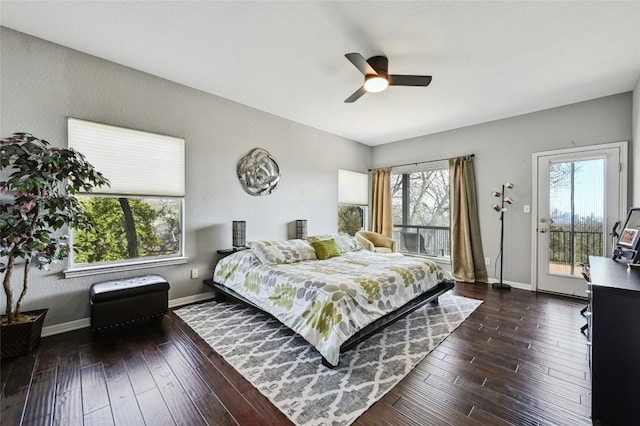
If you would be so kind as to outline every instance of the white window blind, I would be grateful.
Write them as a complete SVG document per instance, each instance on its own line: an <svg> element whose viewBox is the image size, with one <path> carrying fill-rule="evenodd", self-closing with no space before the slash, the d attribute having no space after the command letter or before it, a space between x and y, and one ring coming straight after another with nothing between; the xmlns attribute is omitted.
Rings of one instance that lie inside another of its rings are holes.
<svg viewBox="0 0 640 426"><path fill-rule="evenodd" d="M368 205L368 174L339 169L338 172L338 204L359 205Z"/></svg>
<svg viewBox="0 0 640 426"><path fill-rule="evenodd" d="M68 146L84 154L89 162L110 181L110 187L105 186L93 189L95 194L109 194L155 196L185 196L185 143L184 139L102 124L73 118L68 118Z"/></svg>

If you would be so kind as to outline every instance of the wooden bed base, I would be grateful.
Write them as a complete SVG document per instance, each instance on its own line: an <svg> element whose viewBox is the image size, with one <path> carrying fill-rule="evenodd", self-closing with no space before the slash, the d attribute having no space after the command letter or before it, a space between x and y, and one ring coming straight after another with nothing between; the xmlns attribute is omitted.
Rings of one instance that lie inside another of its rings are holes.
<svg viewBox="0 0 640 426"><path fill-rule="evenodd" d="M343 353L351 349L372 335L418 308L429 302L437 304L439 296L453 288L455 281L451 280L445 280L426 292L415 298L399 308L374 321L359 331L342 344L340 348L340 353ZM264 313L277 320L274 316L264 311L253 303L233 290L223 285L212 280L205 280L207 284L215 289L215 301L221 302L230 299L250 306ZM335 368L323 356L322 359L322 364L329 368Z"/></svg>

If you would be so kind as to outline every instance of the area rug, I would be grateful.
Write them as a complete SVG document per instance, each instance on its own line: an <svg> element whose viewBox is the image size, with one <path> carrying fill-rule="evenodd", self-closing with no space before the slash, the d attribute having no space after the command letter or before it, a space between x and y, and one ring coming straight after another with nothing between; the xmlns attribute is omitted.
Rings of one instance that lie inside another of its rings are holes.
<svg viewBox="0 0 640 426"><path fill-rule="evenodd" d="M439 297L439 305L427 304L341 355L338 367L331 369L322 366L320 354L307 342L272 317L240 304L209 302L182 308L174 311L217 352L297 425L349 425L390 390L473 312L483 302L447 293Z"/></svg>

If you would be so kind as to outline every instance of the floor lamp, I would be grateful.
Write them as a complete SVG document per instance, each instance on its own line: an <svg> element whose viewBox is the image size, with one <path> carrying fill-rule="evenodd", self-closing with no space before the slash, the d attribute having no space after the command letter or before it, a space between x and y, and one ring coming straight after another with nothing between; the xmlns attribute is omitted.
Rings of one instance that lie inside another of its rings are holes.
<svg viewBox="0 0 640 426"><path fill-rule="evenodd" d="M514 183L508 182L504 184L503 183L501 192L493 192L493 196L501 198L501 205L495 204L492 206L495 211L500 212L500 222L501 226L500 243L499 258L500 256L500 279L498 283L493 283L492 286L506 289L510 289L512 287L510 285L503 282L503 258L504 236L504 214L507 210L504 203L510 204L514 203L512 197L505 197L505 189L510 189L514 188Z"/></svg>

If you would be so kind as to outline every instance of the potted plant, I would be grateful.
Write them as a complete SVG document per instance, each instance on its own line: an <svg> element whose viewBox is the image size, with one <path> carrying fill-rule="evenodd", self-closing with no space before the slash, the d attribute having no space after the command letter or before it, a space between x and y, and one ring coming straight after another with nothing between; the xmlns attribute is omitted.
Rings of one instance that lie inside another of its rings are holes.
<svg viewBox="0 0 640 426"><path fill-rule="evenodd" d="M51 147L48 142L26 133L16 133L0 141L0 272L4 272L3 286L6 297L6 312L1 318L1 358L7 358L24 354L36 346L40 339L40 333L47 309L21 313L22 304L29 287L29 272L32 264L41 269L48 269L49 265L67 257L69 253L68 236L63 226L86 230L93 229L93 221L74 194L81 190L90 192L94 186L108 185L108 180L91 165L82 154L72 149ZM14 269L20 259L24 259L22 289L14 304L12 281ZM13 341L17 337L23 341Z"/></svg>

